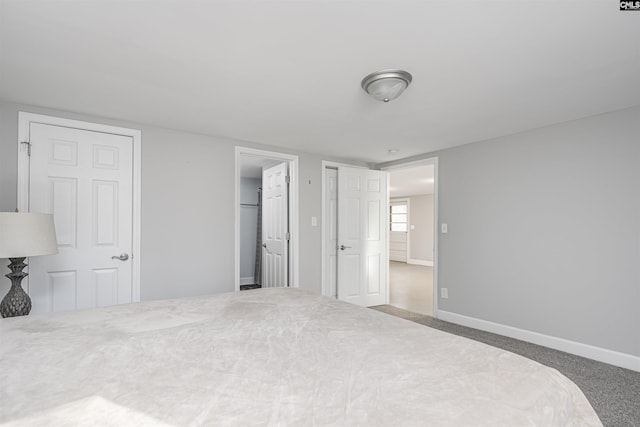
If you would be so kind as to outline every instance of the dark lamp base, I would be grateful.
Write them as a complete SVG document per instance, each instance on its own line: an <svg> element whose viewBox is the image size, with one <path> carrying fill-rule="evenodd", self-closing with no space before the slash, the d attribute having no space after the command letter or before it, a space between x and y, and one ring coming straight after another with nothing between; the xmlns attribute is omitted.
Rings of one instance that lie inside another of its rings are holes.
<svg viewBox="0 0 640 427"><path fill-rule="evenodd" d="M28 315L31 309L31 300L28 294L21 288L21 280L29 274L22 271L27 265L24 263L25 257L19 258L10 258L11 264L8 266L12 272L4 276L11 280L11 288L0 304L0 313L3 318Z"/></svg>

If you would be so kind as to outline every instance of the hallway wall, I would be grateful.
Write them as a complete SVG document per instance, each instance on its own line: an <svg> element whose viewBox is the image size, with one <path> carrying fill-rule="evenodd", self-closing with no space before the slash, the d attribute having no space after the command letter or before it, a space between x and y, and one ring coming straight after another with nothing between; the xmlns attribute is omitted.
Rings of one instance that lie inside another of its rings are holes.
<svg viewBox="0 0 640 427"><path fill-rule="evenodd" d="M421 261L425 261L429 263L433 263L434 235L434 198L432 194L413 196L409 197L410 201L410 260Z"/></svg>

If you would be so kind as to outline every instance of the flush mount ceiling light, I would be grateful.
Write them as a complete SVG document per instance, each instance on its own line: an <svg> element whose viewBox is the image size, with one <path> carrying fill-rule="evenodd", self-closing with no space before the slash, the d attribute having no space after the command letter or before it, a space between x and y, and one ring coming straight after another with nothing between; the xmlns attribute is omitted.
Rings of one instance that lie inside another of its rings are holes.
<svg viewBox="0 0 640 427"><path fill-rule="evenodd" d="M412 81L412 75L407 71L391 69L392 70L384 70L372 73L365 77L361 83L362 88L370 95L379 101L388 102L399 97Z"/></svg>

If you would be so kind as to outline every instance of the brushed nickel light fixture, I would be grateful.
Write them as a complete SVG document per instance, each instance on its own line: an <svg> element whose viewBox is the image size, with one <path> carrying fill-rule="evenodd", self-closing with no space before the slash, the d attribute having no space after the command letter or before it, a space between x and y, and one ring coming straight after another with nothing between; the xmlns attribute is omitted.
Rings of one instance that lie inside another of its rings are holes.
<svg viewBox="0 0 640 427"><path fill-rule="evenodd" d="M412 76L408 71L393 69L383 70L369 74L362 80L361 85L364 90L371 96L379 101L388 102L395 99L401 95L404 90L408 87L412 80Z"/></svg>

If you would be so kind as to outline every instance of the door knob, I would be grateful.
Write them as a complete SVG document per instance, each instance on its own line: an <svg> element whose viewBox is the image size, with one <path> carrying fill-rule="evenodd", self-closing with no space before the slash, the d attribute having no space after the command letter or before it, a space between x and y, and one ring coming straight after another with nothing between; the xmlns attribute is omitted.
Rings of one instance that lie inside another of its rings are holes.
<svg viewBox="0 0 640 427"><path fill-rule="evenodd" d="M340 248L340 250L344 250L349 248L353 248L350 246L341 245Z"/></svg>
<svg viewBox="0 0 640 427"><path fill-rule="evenodd" d="M267 248L267 244L265 242L264 244L263 242L262 247Z"/></svg>
<svg viewBox="0 0 640 427"><path fill-rule="evenodd" d="M129 259L129 255L127 253L123 253L118 256L113 256L110 258L115 259L122 261L125 261Z"/></svg>

